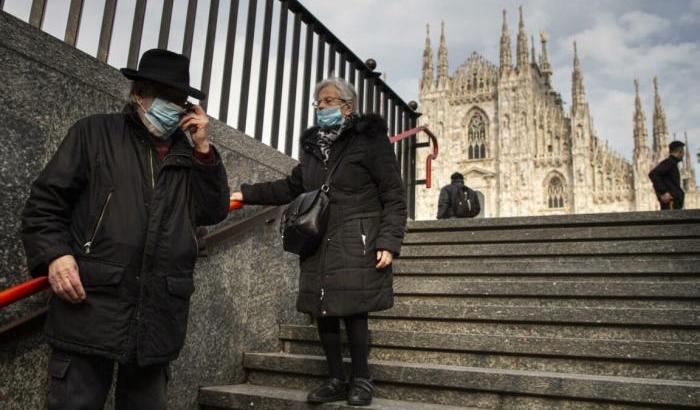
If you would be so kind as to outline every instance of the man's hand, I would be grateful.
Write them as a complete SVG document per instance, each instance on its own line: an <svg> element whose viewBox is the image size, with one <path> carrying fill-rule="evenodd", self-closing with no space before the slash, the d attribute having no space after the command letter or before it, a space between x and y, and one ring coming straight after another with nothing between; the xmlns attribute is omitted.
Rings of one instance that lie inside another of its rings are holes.
<svg viewBox="0 0 700 410"><path fill-rule="evenodd" d="M189 131L192 138L192 141L197 151L204 154L208 153L210 148L209 144L208 135L209 119L202 107L198 105L194 105L191 111L184 115L181 119L179 125L183 131Z"/></svg>
<svg viewBox="0 0 700 410"><path fill-rule="evenodd" d="M242 192L235 192L231 194L230 199L231 200L242 202L244 201Z"/></svg>
<svg viewBox="0 0 700 410"><path fill-rule="evenodd" d="M376 266L377 269L381 269L391 265L393 259L393 255L390 251L384 250L377 250L377 262L378 262Z"/></svg>
<svg viewBox="0 0 700 410"><path fill-rule="evenodd" d="M78 303L83 301L86 295L79 276L77 263L75 259L72 255L65 255L55 259L49 264L48 271L48 280L54 293L62 299L71 303Z"/></svg>
<svg viewBox="0 0 700 410"><path fill-rule="evenodd" d="M669 203L673 200L673 196L668 192L665 193L659 197L660 201L663 203Z"/></svg>

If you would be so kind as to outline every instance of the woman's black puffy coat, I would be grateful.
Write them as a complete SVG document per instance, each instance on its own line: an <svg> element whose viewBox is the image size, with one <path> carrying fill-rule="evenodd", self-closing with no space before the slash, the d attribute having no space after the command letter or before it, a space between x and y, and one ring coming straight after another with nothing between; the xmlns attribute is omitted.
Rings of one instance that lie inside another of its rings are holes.
<svg viewBox="0 0 700 410"><path fill-rule="evenodd" d="M303 151L301 161L287 178L269 182L241 186L245 203L278 205L287 204L300 194L320 188L326 177L326 173L337 162L344 147L349 144L342 154L342 161L331 180L329 225L321 245L314 254L300 260L301 270L297 310L316 316L341 316L387 309L393 305L393 278L391 266L380 270L376 269L376 250L390 250L395 256L399 254L404 234L407 215L405 196L396 156L388 139L385 121L378 115L371 114L359 117L353 125L342 133L332 146L328 163L324 165L320 151L316 143L317 127L305 131L301 139Z"/></svg>

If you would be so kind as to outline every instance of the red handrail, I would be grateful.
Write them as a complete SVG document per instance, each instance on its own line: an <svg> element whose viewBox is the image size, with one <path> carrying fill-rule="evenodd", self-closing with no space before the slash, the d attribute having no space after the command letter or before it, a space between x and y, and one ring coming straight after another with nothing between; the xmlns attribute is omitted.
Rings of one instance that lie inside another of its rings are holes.
<svg viewBox="0 0 700 410"><path fill-rule="evenodd" d="M425 181L426 188L431 188L432 173L431 170L432 161L438 158L438 145L437 138L425 125L410 129L389 138L391 143L393 143L417 134L420 132L425 132L428 136L433 149L426 159L426 177Z"/></svg>
<svg viewBox="0 0 700 410"><path fill-rule="evenodd" d="M43 277L38 277L22 283L18 285L7 289L0 292L0 308L15 302L29 296L42 290L48 286L48 277L42 276Z"/></svg>

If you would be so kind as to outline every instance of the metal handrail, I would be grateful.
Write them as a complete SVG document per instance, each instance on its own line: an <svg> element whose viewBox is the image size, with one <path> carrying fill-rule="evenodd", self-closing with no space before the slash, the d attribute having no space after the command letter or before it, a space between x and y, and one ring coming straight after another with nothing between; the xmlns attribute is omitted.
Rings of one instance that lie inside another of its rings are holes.
<svg viewBox="0 0 700 410"><path fill-rule="evenodd" d="M436 136L429 130L427 126L423 125L423 126L416 127L403 132L397 135L390 137L390 142L394 143L418 134L420 132L425 132L429 138L429 143L432 147L432 152L426 157L426 175L425 184L427 189L431 188L432 174L432 161L437 159L438 153L438 144Z"/></svg>

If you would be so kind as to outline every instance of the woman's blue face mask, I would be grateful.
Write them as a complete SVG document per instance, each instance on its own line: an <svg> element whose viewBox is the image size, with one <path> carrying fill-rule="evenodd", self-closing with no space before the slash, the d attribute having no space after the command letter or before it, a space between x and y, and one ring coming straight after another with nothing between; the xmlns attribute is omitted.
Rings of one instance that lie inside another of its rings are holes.
<svg viewBox="0 0 700 410"><path fill-rule="evenodd" d="M342 123L343 117L341 111L340 106L334 106L330 107L316 111L316 120L318 125L323 128L328 128Z"/></svg>
<svg viewBox="0 0 700 410"><path fill-rule="evenodd" d="M144 116L146 120L146 126L151 134L159 138L166 139L170 137L177 129L180 121L181 116L185 109L176 104L156 97L150 106L146 111L144 108Z"/></svg>

